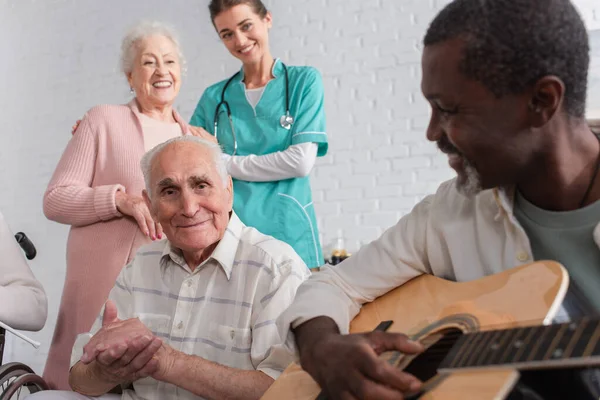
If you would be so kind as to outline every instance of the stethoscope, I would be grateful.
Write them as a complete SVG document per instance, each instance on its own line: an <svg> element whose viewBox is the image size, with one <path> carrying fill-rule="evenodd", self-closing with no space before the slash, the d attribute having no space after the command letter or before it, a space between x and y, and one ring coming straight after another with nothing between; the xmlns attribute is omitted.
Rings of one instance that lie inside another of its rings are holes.
<svg viewBox="0 0 600 400"><path fill-rule="evenodd" d="M235 155L237 151L237 141L231 115L231 110L229 105L225 98L225 92L230 83L241 73L239 71L227 81L222 90L221 96L221 100L216 107L214 117L214 136L218 141L218 122L219 112L222 106L225 106L231 130L232 133L234 150L232 155ZM285 77L286 99L286 110L285 114L281 116L279 121L281 126L285 129L289 130L294 122L294 117L291 116L289 110L289 82L288 71L286 65L282 63L284 69Z"/></svg>

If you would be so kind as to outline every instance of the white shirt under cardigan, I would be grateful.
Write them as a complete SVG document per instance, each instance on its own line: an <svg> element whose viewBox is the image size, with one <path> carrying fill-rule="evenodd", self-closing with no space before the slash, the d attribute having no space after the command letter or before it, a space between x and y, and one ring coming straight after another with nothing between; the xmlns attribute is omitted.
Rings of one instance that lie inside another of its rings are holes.
<svg viewBox="0 0 600 400"><path fill-rule="evenodd" d="M158 145L168 140L182 135L182 129L178 122L165 122L150 117L142 113L137 113L141 125L144 141L144 148L146 152Z"/></svg>
<svg viewBox="0 0 600 400"><path fill-rule="evenodd" d="M335 266L327 266L312 276L299 288L294 302L277 322L280 331L291 351L297 352L290 327L295 327L317 316L327 316L334 320L342 333L348 333L349 323L358 313L362 304L369 302L413 278L425 273L455 281L469 281L504 271L533 261L529 239L513 214L514 189L504 190L500 189L486 190L471 199L457 192L455 178L442 184L436 193L427 197L379 238L362 248L350 258ZM600 229L597 225L593 235L596 243L600 243ZM566 318L562 309L560 318Z"/></svg>
<svg viewBox="0 0 600 400"><path fill-rule="evenodd" d="M233 212L226 232L210 257L193 271L187 265L180 251L173 248L167 240L152 243L139 249L133 261L123 269L109 297L117 306L119 319L138 317L155 334L176 350L234 368L261 371L275 379L292 360L284 349L274 321L292 301L297 288L310 274L305 264L289 245L245 226ZM125 390L121 399L199 399L194 394L173 385L146 378L133 383L134 390ZM83 347L101 326L101 315L89 334L79 335L72 352L71 365L75 365L83 353Z"/></svg>

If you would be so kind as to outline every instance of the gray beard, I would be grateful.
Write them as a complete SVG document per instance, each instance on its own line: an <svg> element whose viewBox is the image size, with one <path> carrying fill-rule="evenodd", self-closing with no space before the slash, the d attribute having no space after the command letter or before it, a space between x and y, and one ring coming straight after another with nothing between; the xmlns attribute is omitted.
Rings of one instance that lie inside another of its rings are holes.
<svg viewBox="0 0 600 400"><path fill-rule="evenodd" d="M465 176L459 176L456 182L457 190L462 194L467 197L473 197L480 193L482 190L481 178L480 175L473 165L467 160L463 159Z"/></svg>

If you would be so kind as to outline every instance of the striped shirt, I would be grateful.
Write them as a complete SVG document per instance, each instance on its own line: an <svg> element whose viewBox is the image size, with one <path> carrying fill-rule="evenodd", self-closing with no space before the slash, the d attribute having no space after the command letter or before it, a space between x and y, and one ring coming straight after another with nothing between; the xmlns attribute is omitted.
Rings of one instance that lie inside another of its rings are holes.
<svg viewBox="0 0 600 400"><path fill-rule="evenodd" d="M309 276L309 269L289 245L245 226L233 212L226 231L211 256L193 271L187 265L180 250L175 248L166 240L155 242L140 248L132 262L124 268L109 296L117 306L119 318L124 319L137 317L155 334L176 350L230 367L246 370L259 370L275 379L292 360L284 349L275 324L277 318L293 300L297 287ZM121 399L199 399L190 392L151 378L144 378L133 383L133 390L125 390ZM74 346L71 359L72 366L80 359L85 344L101 325L101 315L96 321L91 332L79 336Z"/></svg>

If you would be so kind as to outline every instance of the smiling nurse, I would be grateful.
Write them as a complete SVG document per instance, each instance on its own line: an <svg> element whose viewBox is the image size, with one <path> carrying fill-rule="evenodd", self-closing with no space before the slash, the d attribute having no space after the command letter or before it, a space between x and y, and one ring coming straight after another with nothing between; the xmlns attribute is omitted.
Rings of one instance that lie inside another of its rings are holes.
<svg viewBox="0 0 600 400"><path fill-rule="evenodd" d="M227 154L227 170L234 179L234 209L244 223L291 245L311 269L323 264L323 259L312 200L309 177L317 156L325 155L328 147L325 129L324 94L321 76L314 67L287 66L270 54L268 32L272 25L272 17L260 0L212 0L209 7L213 24L222 41L231 54L242 62L242 68L231 77L211 86L204 92L190 121L194 134L217 141Z"/></svg>

